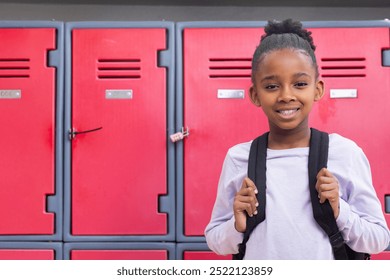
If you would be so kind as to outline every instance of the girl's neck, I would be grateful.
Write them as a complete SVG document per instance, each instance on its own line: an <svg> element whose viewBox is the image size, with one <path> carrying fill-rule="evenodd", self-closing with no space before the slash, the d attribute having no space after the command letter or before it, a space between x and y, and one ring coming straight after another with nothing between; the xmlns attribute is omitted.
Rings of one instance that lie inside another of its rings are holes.
<svg viewBox="0 0 390 280"><path fill-rule="evenodd" d="M311 128L307 127L302 129L286 130L274 129L270 129L268 140L268 148L277 150L284 149L298 148L305 147L309 147L310 143L310 129Z"/></svg>

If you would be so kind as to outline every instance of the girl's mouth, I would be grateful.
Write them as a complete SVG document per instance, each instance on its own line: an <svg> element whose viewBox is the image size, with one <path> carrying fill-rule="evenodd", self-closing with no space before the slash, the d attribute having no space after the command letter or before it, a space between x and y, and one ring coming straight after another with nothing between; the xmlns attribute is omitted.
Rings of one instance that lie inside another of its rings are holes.
<svg viewBox="0 0 390 280"><path fill-rule="evenodd" d="M281 110L277 110L276 112L284 117L289 117L294 116L299 109L300 108L294 108L296 109Z"/></svg>

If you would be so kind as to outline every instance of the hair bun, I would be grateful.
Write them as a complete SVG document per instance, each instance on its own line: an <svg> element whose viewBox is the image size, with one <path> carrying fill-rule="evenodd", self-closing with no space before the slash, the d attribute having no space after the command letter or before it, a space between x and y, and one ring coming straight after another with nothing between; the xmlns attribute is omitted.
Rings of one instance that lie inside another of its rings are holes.
<svg viewBox="0 0 390 280"><path fill-rule="evenodd" d="M261 40L265 38L274 34L279 34L290 33L295 34L309 42L310 45L313 51L316 49L315 45L314 45L312 36L311 35L312 33L302 27L302 23L298 21L294 21L291 19L287 19L283 21L279 21L273 20L268 22L267 27L266 25L264 29L265 33L262 37Z"/></svg>

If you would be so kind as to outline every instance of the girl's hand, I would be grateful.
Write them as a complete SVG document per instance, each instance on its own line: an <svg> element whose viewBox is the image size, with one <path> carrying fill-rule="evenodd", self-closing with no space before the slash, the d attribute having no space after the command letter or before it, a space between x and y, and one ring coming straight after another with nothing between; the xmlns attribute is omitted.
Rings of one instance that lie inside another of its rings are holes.
<svg viewBox="0 0 390 280"><path fill-rule="evenodd" d="M339 183L336 177L332 175L330 171L325 168L322 168L317 175L317 179L316 188L318 192L318 196L320 203L324 203L327 199L328 200L332 208L334 215L335 219L337 219L339 212Z"/></svg>
<svg viewBox="0 0 390 280"><path fill-rule="evenodd" d="M246 212L250 216L256 215L257 213L256 207L258 206L258 202L256 196L257 192L258 192L256 187L254 183L249 178L245 178L242 183L241 189L237 192L234 199L233 208L235 220L235 227L238 232L245 232L246 228Z"/></svg>

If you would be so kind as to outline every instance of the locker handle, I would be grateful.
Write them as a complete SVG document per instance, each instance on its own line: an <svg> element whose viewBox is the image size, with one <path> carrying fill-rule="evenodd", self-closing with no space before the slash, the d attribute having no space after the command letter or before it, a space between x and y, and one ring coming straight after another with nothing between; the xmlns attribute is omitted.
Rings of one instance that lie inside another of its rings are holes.
<svg viewBox="0 0 390 280"><path fill-rule="evenodd" d="M74 130L76 129L71 129L69 132L69 136L70 140L74 139L76 135L81 134L93 132L97 131L102 129L104 127L97 127L99 128L89 129L91 130L79 131Z"/></svg>

